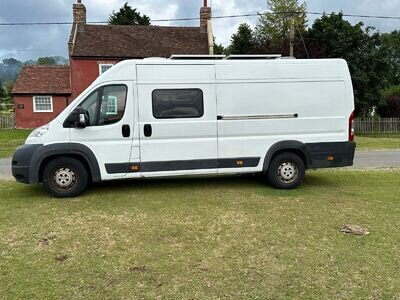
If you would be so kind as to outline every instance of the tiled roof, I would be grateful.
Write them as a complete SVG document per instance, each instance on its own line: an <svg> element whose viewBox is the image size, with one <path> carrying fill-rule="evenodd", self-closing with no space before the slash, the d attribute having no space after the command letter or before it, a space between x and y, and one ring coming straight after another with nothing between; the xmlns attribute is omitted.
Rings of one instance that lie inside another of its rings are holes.
<svg viewBox="0 0 400 300"><path fill-rule="evenodd" d="M70 81L70 73L69 66L59 66L26 65L22 69L14 85L12 93L15 94L71 94Z"/></svg>
<svg viewBox="0 0 400 300"><path fill-rule="evenodd" d="M72 56L77 57L102 57L125 58L164 57L168 57L174 54L208 54L208 41L206 33L201 33L199 27L172 27L150 26L104 25L85 25L82 30L78 30L76 35L75 44L73 49Z"/></svg>

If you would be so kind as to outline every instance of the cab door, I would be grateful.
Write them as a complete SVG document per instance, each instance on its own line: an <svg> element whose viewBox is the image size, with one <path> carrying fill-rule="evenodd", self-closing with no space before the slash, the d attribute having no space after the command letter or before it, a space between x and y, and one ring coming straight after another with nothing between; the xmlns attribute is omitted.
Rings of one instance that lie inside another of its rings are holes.
<svg viewBox="0 0 400 300"><path fill-rule="evenodd" d="M134 83L124 81L103 84L97 87L88 94L78 105L88 111L89 117L89 125L85 128L71 128L70 135L71 142L79 143L87 146L92 150L98 162L100 168L102 179L109 179L123 177L129 172L129 167L132 145L132 139L134 128Z"/></svg>

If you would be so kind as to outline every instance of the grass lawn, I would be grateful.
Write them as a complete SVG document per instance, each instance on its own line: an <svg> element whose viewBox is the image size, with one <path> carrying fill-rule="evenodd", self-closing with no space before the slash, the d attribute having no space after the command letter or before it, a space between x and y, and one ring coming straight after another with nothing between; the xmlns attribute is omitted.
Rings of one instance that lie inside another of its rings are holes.
<svg viewBox="0 0 400 300"><path fill-rule="evenodd" d="M260 179L249 176L191 179L151 180L105 183L93 187L83 196L70 200L57 200L46 195L40 187L0 181L0 298L73 299L206 299L285 299L289 298L306 299L400 299L400 171L342 171L309 171L304 184L298 190L282 191L265 186ZM347 235L338 231L345 222L368 227L371 233L367 236Z"/></svg>
<svg viewBox="0 0 400 300"><path fill-rule="evenodd" d="M400 134L385 134L387 135L380 134L376 134L374 135L365 135L357 136L356 135L355 140L357 144L357 150L374 150L395 149L400 149Z"/></svg>
<svg viewBox="0 0 400 300"><path fill-rule="evenodd" d="M23 144L25 140L30 133L32 131L26 130L8 130L0 129L0 158L9 157L11 157L13 153L18 146Z"/></svg>

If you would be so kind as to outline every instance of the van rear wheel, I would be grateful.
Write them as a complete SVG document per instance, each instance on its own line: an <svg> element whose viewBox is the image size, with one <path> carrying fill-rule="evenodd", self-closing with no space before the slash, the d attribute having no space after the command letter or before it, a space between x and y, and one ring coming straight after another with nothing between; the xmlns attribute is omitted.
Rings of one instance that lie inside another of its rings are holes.
<svg viewBox="0 0 400 300"><path fill-rule="evenodd" d="M46 191L53 196L60 198L79 196L86 188L88 183L88 174L84 165L77 159L69 157L61 157L52 160L45 165L43 173L43 186Z"/></svg>
<svg viewBox="0 0 400 300"><path fill-rule="evenodd" d="M293 189L299 186L303 182L305 175L305 166L303 160L297 155L293 153L289 152L285 152L277 155L272 159L269 167L267 175L269 182L273 187L281 189Z"/></svg>

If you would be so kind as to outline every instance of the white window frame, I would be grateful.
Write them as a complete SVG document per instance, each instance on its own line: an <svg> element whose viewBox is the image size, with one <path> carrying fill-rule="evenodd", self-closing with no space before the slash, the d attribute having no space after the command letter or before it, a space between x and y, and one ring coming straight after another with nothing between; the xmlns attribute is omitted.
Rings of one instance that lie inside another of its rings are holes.
<svg viewBox="0 0 400 300"><path fill-rule="evenodd" d="M44 95L40 96L33 96L33 112L39 112L37 113L46 112L53 112L53 100L52 96ZM38 110L36 106L36 99L39 98L49 98L50 100L50 106L51 106L50 110Z"/></svg>
<svg viewBox="0 0 400 300"><path fill-rule="evenodd" d="M117 115L118 113L118 107L117 102L118 104L118 98L114 96L108 96L106 110L106 115ZM109 104L110 99L111 100L113 101L112 105ZM109 111L110 106L111 107L113 108L113 111Z"/></svg>
<svg viewBox="0 0 400 300"><path fill-rule="evenodd" d="M99 75L103 74L105 72L110 68L115 65L113 64L99 64ZM102 72L102 67L104 66L109 67L106 71Z"/></svg>

